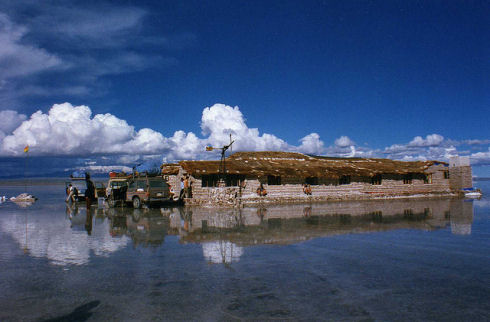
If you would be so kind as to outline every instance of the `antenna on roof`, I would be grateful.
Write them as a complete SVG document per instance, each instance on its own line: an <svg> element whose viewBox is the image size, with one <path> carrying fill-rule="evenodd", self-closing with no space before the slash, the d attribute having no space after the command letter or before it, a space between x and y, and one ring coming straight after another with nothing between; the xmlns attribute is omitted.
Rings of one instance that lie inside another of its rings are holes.
<svg viewBox="0 0 490 322"><path fill-rule="evenodd" d="M229 143L230 150L230 154L232 154L232 147L231 146L233 142L232 139L232 135L230 132L230 145Z"/></svg>
<svg viewBox="0 0 490 322"><path fill-rule="evenodd" d="M220 162L219 173L221 177L222 180L225 180L226 176L226 175L225 152L231 147L234 142L232 139L231 132L230 134L230 143L227 145L225 145L221 148L217 148L210 146L206 146L206 151L221 150L221 158Z"/></svg>

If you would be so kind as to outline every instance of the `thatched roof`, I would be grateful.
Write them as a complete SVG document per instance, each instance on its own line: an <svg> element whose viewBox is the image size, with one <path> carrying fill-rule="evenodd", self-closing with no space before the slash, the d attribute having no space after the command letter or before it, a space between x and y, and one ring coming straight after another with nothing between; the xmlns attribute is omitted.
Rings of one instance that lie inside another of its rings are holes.
<svg viewBox="0 0 490 322"><path fill-rule="evenodd" d="M274 175L284 177L298 177L302 178L313 177L338 178L343 175L360 176L370 177L379 174L395 174L424 173L425 170L434 164L444 162L430 161L418 161L410 162L398 161L387 159L365 158L339 158L314 156L290 152L277 152L265 151L263 152L237 152L226 158L226 169L228 174L241 174L258 177L270 175ZM188 173L194 176L219 173L220 161L180 161L178 164Z"/></svg>
<svg viewBox="0 0 490 322"><path fill-rule="evenodd" d="M179 172L180 168L179 164L173 163L166 163L168 164L163 164L161 167L162 171L161 172L162 175L177 175Z"/></svg>

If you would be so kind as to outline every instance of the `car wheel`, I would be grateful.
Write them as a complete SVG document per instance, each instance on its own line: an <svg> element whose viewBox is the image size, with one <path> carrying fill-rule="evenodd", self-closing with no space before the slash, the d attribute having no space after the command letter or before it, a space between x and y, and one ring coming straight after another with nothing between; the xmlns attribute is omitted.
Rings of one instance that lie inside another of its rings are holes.
<svg viewBox="0 0 490 322"><path fill-rule="evenodd" d="M133 208L137 209L141 208L141 201L139 197L134 197L133 200Z"/></svg>

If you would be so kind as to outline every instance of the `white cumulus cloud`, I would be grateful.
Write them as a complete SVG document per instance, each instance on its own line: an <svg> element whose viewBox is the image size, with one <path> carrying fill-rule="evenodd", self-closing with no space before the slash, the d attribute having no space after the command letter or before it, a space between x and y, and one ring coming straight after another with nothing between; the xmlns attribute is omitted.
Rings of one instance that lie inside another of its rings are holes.
<svg viewBox="0 0 490 322"><path fill-rule="evenodd" d="M137 131L125 121L110 114L98 114L93 117L90 108L86 106L74 106L69 103L54 104L47 114L40 111L35 112L29 119L24 121L11 135L7 135L0 144L0 154L14 156L22 154L23 146L29 145L31 153L37 155L85 155L107 153L111 154L126 153L153 153L163 151L167 146L166 140L161 133L148 129L142 129Z"/></svg>
<svg viewBox="0 0 490 322"><path fill-rule="evenodd" d="M444 140L444 137L438 134L430 134L432 135L427 135L425 139L420 136L417 136L407 145L412 146L418 147L433 146L437 146L441 144Z"/></svg>
<svg viewBox="0 0 490 322"><path fill-rule="evenodd" d="M298 148L298 150L304 153L311 154L315 154L319 155L323 153L324 151L324 142L320 139L320 135L316 133L311 133L300 140L301 144Z"/></svg>
<svg viewBox="0 0 490 322"><path fill-rule="evenodd" d="M341 148L348 147L355 145L355 143L347 136L342 136L335 140L335 145L338 147L343 147Z"/></svg>
<svg viewBox="0 0 490 322"><path fill-rule="evenodd" d="M202 115L201 124L202 134L208 136L207 143L217 146L225 145L229 143L229 135L232 134L233 138L236 138L236 142L233 147L242 150L286 150L290 147L286 142L278 138L274 135L265 133L260 136L258 128L249 128L246 124L243 115L237 106L233 107L222 104L215 104L204 109Z"/></svg>
<svg viewBox="0 0 490 322"><path fill-rule="evenodd" d="M259 132L258 128L249 128L239 107L217 104L203 109L201 121L202 138L191 132L179 130L167 138L161 133L150 128L136 129L126 121L108 113L94 115L88 106L74 106L70 103L54 104L47 113L38 110L28 118L24 115L10 110L0 112L0 157L22 156L25 145L29 145L31 155L69 157L74 160L79 157L96 158L97 163L87 163L92 168L84 168L93 171L114 168L117 164L130 166L150 160L173 162L177 160L208 159L218 159L220 154L205 152L205 146L210 145L218 147L229 144L230 134L235 141L232 151L293 151L311 154L344 157L384 157L400 160L437 160L446 161L453 155L470 155L473 164L490 165L490 151L466 151L456 149L457 143L438 134L414 137L409 143L395 144L381 150L371 149L367 146L359 146L347 136L340 136L329 146L325 146L318 133L313 132L301 138L298 146L291 145L273 134ZM486 141L479 139L480 146Z"/></svg>

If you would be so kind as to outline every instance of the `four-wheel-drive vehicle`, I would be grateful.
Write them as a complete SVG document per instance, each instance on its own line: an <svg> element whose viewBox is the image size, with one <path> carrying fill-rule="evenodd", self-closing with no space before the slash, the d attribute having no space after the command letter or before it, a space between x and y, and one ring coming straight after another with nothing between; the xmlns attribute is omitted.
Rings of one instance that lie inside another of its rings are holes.
<svg viewBox="0 0 490 322"><path fill-rule="evenodd" d="M171 201L172 197L169 186L165 179L159 176L151 177L138 177L132 178L128 180L129 183L126 194L126 202L131 202L134 208L140 208L144 204L148 205L153 202L158 202Z"/></svg>
<svg viewBox="0 0 490 322"><path fill-rule="evenodd" d="M118 203L124 204L126 201L126 193L128 186L128 177L111 177L108 182L106 190L106 196L108 203L110 207L114 207Z"/></svg>

